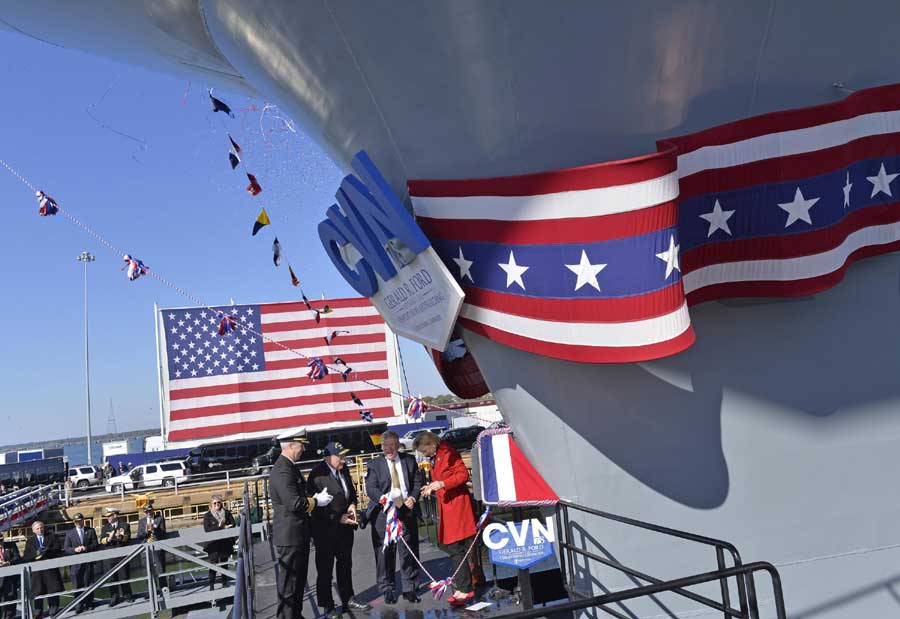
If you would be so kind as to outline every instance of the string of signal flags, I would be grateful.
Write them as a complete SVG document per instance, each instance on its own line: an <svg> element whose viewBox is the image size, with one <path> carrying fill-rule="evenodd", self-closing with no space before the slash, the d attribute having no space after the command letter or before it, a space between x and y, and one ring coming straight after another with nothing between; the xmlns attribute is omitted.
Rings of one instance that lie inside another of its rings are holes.
<svg viewBox="0 0 900 619"><path fill-rule="evenodd" d="M334 366L329 366L319 357L314 358L270 338L220 310L216 310L199 298L153 270L140 259L120 249L95 230L84 223L47 193L37 187L4 160L0 158L0 164L9 172L33 192L38 202L38 214L42 217L61 215L95 239L98 243L122 258L124 264L121 268L129 281L135 281L145 276L150 276L196 305L208 309L218 319L218 332L221 337L227 337L233 332L251 333L279 348L307 361L308 371L307 376L312 380L319 380L332 372L339 373L345 382L356 374L339 356L334 359ZM358 380L363 384L399 397L408 402L407 417L415 421L423 418L428 409L453 412L440 405L426 403L421 396L414 397L367 380ZM301 297L308 310L314 313L316 324L320 322L321 316L335 311L326 304L319 308L314 307L304 292L292 267L288 262L288 267L292 285L300 288ZM240 156L244 151L226 130L230 146L228 160L233 170L244 163ZM373 414L355 392L350 392L350 398L360 409L360 418L367 422L373 422ZM221 112L233 118L234 114L226 103L215 97L210 90L209 95L214 112ZM272 225L267 213L263 207L253 226L251 236L255 236L262 227ZM276 236L273 242L273 262L278 268L286 255ZM246 190L253 196L258 196L263 190L254 174L247 172L250 183ZM338 337L351 332L344 330L333 330L323 338L328 346Z"/></svg>

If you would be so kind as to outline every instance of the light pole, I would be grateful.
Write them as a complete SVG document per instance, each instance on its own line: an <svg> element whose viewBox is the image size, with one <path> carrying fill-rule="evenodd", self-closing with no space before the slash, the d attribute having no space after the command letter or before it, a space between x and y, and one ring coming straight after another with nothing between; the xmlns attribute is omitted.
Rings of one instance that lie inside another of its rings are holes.
<svg viewBox="0 0 900 619"><path fill-rule="evenodd" d="M91 466L92 462L91 445L92 441L91 432L91 411L90 388L89 357L88 320L88 302L87 267L88 263L95 261L95 257L91 253L84 251L75 259L84 264L84 330L85 370L86 404L87 432L87 464Z"/></svg>

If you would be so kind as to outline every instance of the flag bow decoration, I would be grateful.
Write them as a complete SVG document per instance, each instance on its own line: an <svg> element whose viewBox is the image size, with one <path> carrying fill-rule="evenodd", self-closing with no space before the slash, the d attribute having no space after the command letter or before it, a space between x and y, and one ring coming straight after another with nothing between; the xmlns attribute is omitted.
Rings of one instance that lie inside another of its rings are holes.
<svg viewBox="0 0 900 619"><path fill-rule="evenodd" d="M838 284L852 261L900 249L900 212L894 192L900 189L900 84L861 90L838 102L762 115L657 142L657 153L631 159L513 177L409 182L410 197L419 222L435 249L466 293L458 324L496 342L539 355L585 363L637 362L674 355L690 347L695 339L688 307L707 301L735 297L786 297L815 294Z"/></svg>
<svg viewBox="0 0 900 619"><path fill-rule="evenodd" d="M236 328L236 322L232 316L221 311L218 311L217 315L219 322L218 332L220 336L225 336L233 332Z"/></svg>
<svg viewBox="0 0 900 619"><path fill-rule="evenodd" d="M429 589L432 591L433 599L437 600L442 599L447 589L452 584L452 578L449 577L441 580L434 581L429 584Z"/></svg>
<svg viewBox="0 0 900 619"><path fill-rule="evenodd" d="M480 532L489 521L492 514L492 506L488 505L482 514L477 522L476 528Z"/></svg>
<svg viewBox="0 0 900 619"><path fill-rule="evenodd" d="M309 361L307 365L309 369L307 375L307 376L313 380L319 380L328 375L329 371L322 359L317 357Z"/></svg>
<svg viewBox="0 0 900 619"><path fill-rule="evenodd" d="M418 420L422 418L427 409L427 405L421 397L415 398L410 397L410 402L407 409L407 417L412 420Z"/></svg>
<svg viewBox="0 0 900 619"><path fill-rule="evenodd" d="M39 216L49 216L56 215L59 209L55 200L40 190L35 193L39 203Z"/></svg>
<svg viewBox="0 0 900 619"><path fill-rule="evenodd" d="M145 266L141 260L134 258L128 254L124 254L123 259L126 265L121 269L126 271L126 275L129 281L133 281L148 273L149 268Z"/></svg>
<svg viewBox="0 0 900 619"><path fill-rule="evenodd" d="M393 500L389 500L388 496L386 495L381 497L380 502L386 515L385 533L383 543L383 548L387 547L391 544L397 543L401 539L403 531L403 523L399 518L398 511Z"/></svg>
<svg viewBox="0 0 900 619"><path fill-rule="evenodd" d="M349 334L350 332L346 330L335 330L328 335L324 337L325 343L330 346L332 342L338 335L343 334Z"/></svg>

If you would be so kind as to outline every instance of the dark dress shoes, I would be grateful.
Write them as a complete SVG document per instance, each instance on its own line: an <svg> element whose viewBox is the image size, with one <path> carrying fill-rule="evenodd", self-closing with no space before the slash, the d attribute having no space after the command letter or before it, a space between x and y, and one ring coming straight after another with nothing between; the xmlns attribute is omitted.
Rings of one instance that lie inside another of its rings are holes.
<svg viewBox="0 0 900 619"><path fill-rule="evenodd" d="M402 594L404 599L408 602L413 603L417 603L421 602L421 598L413 591L405 592Z"/></svg>
<svg viewBox="0 0 900 619"><path fill-rule="evenodd" d="M344 612L364 612L368 611L372 609L371 605L360 601L354 597L345 603L344 603L342 608Z"/></svg>
<svg viewBox="0 0 900 619"><path fill-rule="evenodd" d="M395 604L397 601L397 596L395 590L391 590L384 592L384 602L387 604Z"/></svg>

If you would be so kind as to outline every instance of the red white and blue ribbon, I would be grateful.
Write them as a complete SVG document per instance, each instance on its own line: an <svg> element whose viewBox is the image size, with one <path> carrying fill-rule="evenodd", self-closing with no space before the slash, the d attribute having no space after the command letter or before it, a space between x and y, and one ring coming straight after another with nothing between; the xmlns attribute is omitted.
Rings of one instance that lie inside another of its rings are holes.
<svg viewBox="0 0 900 619"><path fill-rule="evenodd" d="M398 511L393 501L383 496L380 501L386 514L386 519L385 532L383 546L386 547L393 543L397 543L402 538L403 530L403 524L399 518Z"/></svg>
<svg viewBox="0 0 900 619"><path fill-rule="evenodd" d="M129 280L133 281L148 273L149 269L142 261L133 257L128 254L124 254L123 259L126 263L122 270L126 270L126 275Z"/></svg>
<svg viewBox="0 0 900 619"><path fill-rule="evenodd" d="M313 380L319 380L328 375L329 371L323 360L317 357L311 360L307 363L308 371L307 376Z"/></svg>
<svg viewBox="0 0 900 619"><path fill-rule="evenodd" d="M424 414L427 409L427 405L421 397L417 398L410 398L410 403L407 409L407 415L410 420L418 420L424 417Z"/></svg>
<svg viewBox="0 0 900 619"><path fill-rule="evenodd" d="M218 332L220 336L224 336L232 332L236 329L236 322L231 316L219 310L217 316L220 320L219 325Z"/></svg>
<svg viewBox="0 0 900 619"><path fill-rule="evenodd" d="M452 576L441 580L434 581L429 584L429 588L432 592L434 600L442 599L448 587L452 584Z"/></svg>
<svg viewBox="0 0 900 619"><path fill-rule="evenodd" d="M476 527L478 531L481 531L485 525L489 522L492 514L492 510L491 506L487 506L477 522Z"/></svg>
<svg viewBox="0 0 900 619"><path fill-rule="evenodd" d="M36 194L39 204L39 216L49 216L56 215L59 209L55 200L42 191L37 191Z"/></svg>

